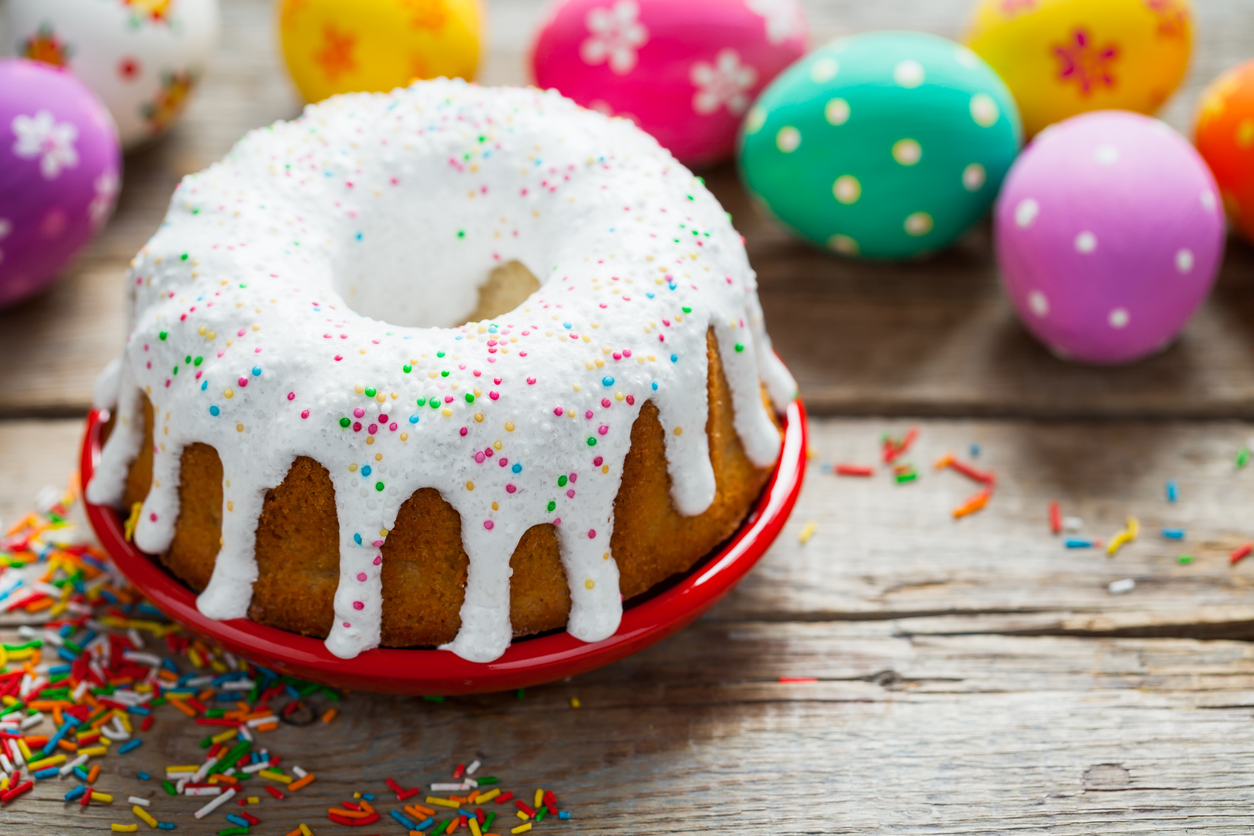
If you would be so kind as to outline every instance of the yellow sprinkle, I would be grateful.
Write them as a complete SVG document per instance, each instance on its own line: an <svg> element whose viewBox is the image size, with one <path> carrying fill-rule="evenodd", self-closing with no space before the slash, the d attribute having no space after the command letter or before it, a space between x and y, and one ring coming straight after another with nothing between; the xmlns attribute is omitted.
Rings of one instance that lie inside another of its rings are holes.
<svg viewBox="0 0 1254 836"><path fill-rule="evenodd" d="M29 771L34 772L52 766L58 766L66 761L66 756L62 754L57 754L28 764Z"/></svg>
<svg viewBox="0 0 1254 836"><path fill-rule="evenodd" d="M167 766L165 771L168 773L181 773L188 772L193 773L197 771L199 767L196 765L178 765L174 766Z"/></svg>
<svg viewBox="0 0 1254 836"><path fill-rule="evenodd" d="M259 796L247 797L247 804L252 805L259 804L261 800Z"/></svg>
<svg viewBox="0 0 1254 836"><path fill-rule="evenodd" d="M135 832L139 829L137 824L125 824L113 823L111 826L111 832Z"/></svg>
<svg viewBox="0 0 1254 836"><path fill-rule="evenodd" d="M466 484L466 489L470 491L474 491L474 485L473 481L468 481Z"/></svg>
<svg viewBox="0 0 1254 836"><path fill-rule="evenodd" d="M442 413L445 417L449 417L453 414L451 408L446 407L442 409Z"/></svg>
<svg viewBox="0 0 1254 836"><path fill-rule="evenodd" d="M213 743L220 743L238 736L238 729L233 728L216 735L212 736L211 739Z"/></svg>
<svg viewBox="0 0 1254 836"><path fill-rule="evenodd" d="M97 746L79 749L78 754L83 755L87 755L90 757L97 757L107 755L107 747L103 746Z"/></svg>
<svg viewBox="0 0 1254 836"><path fill-rule="evenodd" d="M585 582L585 587L590 590L595 587L595 581L592 579L587 579Z"/></svg>
<svg viewBox="0 0 1254 836"><path fill-rule="evenodd" d="M224 390L224 397L229 398L227 399L233 398L233 391L230 387Z"/></svg>
<svg viewBox="0 0 1254 836"><path fill-rule="evenodd" d="M676 436L681 436L683 431L682 427L675 427L673 431Z"/></svg>
<svg viewBox="0 0 1254 836"><path fill-rule="evenodd" d="M1130 539L1135 540L1139 535L1139 521L1134 517L1127 517L1127 530L1130 536Z"/></svg>
<svg viewBox="0 0 1254 836"><path fill-rule="evenodd" d="M511 421L507 421L505 424L505 428L508 433L514 431L515 427L514 423Z"/></svg>
<svg viewBox="0 0 1254 836"><path fill-rule="evenodd" d="M242 423L238 423L236 427L237 432L241 432L241 434L244 430L244 426Z"/></svg>
<svg viewBox="0 0 1254 836"><path fill-rule="evenodd" d="M569 701L572 708L577 709L581 707L581 701L576 697L571 697ZM536 806L539 806L538 801Z"/></svg>
<svg viewBox="0 0 1254 836"><path fill-rule="evenodd" d="M535 792L533 804L534 808L538 809L542 806L543 798L543 788L538 788ZM575 701L571 701L573 706Z"/></svg>
<svg viewBox="0 0 1254 836"><path fill-rule="evenodd" d="M502 443L499 439L493 442L493 448L498 451L502 449Z"/></svg>
<svg viewBox="0 0 1254 836"><path fill-rule="evenodd" d="M257 774L261 777L286 784L292 783L292 778L275 771L269 770L260 770Z"/></svg>
<svg viewBox="0 0 1254 836"><path fill-rule="evenodd" d="M528 815L520 810L518 810L515 815L520 819L525 822L531 818ZM527 827L531 827L528 824Z"/></svg>
<svg viewBox="0 0 1254 836"><path fill-rule="evenodd" d="M484 418L483 413L475 413L474 418L476 422L482 422Z"/></svg>
<svg viewBox="0 0 1254 836"><path fill-rule="evenodd" d="M142 507L142 502L135 502L132 506L130 515L124 525L124 535L127 542L131 541L136 526L139 520Z"/></svg>
<svg viewBox="0 0 1254 836"><path fill-rule="evenodd" d="M490 801L501 794L501 790L498 788L477 796L475 803L480 804Z"/></svg>
<svg viewBox="0 0 1254 836"><path fill-rule="evenodd" d="M473 818L469 818L468 821L472 836L482 836L482 832L478 824L477 819Z"/></svg>
<svg viewBox="0 0 1254 836"><path fill-rule="evenodd" d="M400 440L403 441L407 441L408 437L408 433L401 433L400 436Z"/></svg>
<svg viewBox="0 0 1254 836"><path fill-rule="evenodd" d="M303 836L313 836L311 831L306 824L302 823L298 826L302 835Z"/></svg>
<svg viewBox="0 0 1254 836"><path fill-rule="evenodd" d="M158 823L144 808L136 804L132 809L133 814L140 819L151 828L156 828Z"/></svg>
<svg viewBox="0 0 1254 836"><path fill-rule="evenodd" d="M112 795L100 792L93 791L91 794L91 799L98 802L108 804L112 803L113 799Z"/></svg>
<svg viewBox="0 0 1254 836"><path fill-rule="evenodd" d="M448 808L453 808L455 809L459 807L459 803L445 799L436 797L427 797L425 803Z"/></svg>
<svg viewBox="0 0 1254 836"><path fill-rule="evenodd" d="M805 525L799 535L799 542L803 544L807 542L813 534L816 529L817 525L814 520L810 520Z"/></svg>

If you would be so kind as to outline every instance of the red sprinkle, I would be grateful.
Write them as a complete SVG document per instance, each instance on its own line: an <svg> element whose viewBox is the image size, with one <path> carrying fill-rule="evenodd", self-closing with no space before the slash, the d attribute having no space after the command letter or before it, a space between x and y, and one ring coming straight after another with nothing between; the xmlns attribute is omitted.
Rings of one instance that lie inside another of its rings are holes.
<svg viewBox="0 0 1254 836"><path fill-rule="evenodd" d="M874 468L870 466L850 464L839 464L835 466L834 471L837 475L844 476L871 477L874 473Z"/></svg>
<svg viewBox="0 0 1254 836"><path fill-rule="evenodd" d="M1231 553L1229 559L1230 565L1234 565L1251 553L1254 548L1254 544L1247 542L1240 546Z"/></svg>
<svg viewBox="0 0 1254 836"><path fill-rule="evenodd" d="M1053 534L1059 534L1062 529L1062 523L1060 507L1058 501L1051 501L1049 505L1049 513L1050 529Z"/></svg>

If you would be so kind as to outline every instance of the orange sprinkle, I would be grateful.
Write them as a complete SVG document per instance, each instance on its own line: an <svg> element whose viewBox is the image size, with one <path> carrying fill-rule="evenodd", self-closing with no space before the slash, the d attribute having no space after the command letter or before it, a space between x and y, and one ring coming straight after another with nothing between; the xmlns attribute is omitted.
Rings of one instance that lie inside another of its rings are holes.
<svg viewBox="0 0 1254 836"><path fill-rule="evenodd" d="M434 809L418 804L413 804L405 806L405 810L416 816L423 817L430 817L434 816L436 812Z"/></svg>
<svg viewBox="0 0 1254 836"><path fill-rule="evenodd" d="M92 765L92 767L88 775L87 784L94 784L99 775L100 768L98 763Z"/></svg>
<svg viewBox="0 0 1254 836"><path fill-rule="evenodd" d="M954 509L952 513L955 519L960 518L978 511L985 507L991 496L991 490L987 488L968 498L961 506Z"/></svg>
<svg viewBox="0 0 1254 836"><path fill-rule="evenodd" d="M306 786L314 781L316 776L311 772L304 777L292 782L287 788L289 792L295 792Z"/></svg>
<svg viewBox="0 0 1254 836"><path fill-rule="evenodd" d="M359 811L353 811L341 808L328 808L328 813L349 818L365 818L370 816L373 812Z"/></svg>
<svg viewBox="0 0 1254 836"><path fill-rule="evenodd" d="M189 717L195 718L197 713L197 712L190 707L179 700L171 697L167 697L167 702L175 706L176 708Z"/></svg>
<svg viewBox="0 0 1254 836"><path fill-rule="evenodd" d="M278 728L278 724L274 722L258 725L255 730L259 732L265 732L272 731Z"/></svg>
<svg viewBox="0 0 1254 836"><path fill-rule="evenodd" d="M334 708L330 708L322 715L321 719L324 724L328 724L338 715L338 710Z"/></svg>

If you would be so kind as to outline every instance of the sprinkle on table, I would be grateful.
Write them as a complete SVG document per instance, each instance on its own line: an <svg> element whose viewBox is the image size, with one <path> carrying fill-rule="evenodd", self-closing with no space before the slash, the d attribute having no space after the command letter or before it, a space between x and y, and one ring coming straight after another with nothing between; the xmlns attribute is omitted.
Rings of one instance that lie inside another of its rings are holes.
<svg viewBox="0 0 1254 836"><path fill-rule="evenodd" d="M798 537L800 543L805 544L813 535L817 527L817 523L813 520L809 520L805 524Z"/></svg>

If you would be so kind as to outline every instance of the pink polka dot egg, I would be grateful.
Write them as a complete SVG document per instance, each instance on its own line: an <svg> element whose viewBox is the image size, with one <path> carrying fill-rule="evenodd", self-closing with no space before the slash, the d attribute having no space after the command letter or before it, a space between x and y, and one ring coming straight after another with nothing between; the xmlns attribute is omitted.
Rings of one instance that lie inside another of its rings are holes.
<svg viewBox="0 0 1254 836"><path fill-rule="evenodd" d="M806 52L807 28L799 0L566 0L555 5L537 33L532 50L532 69L537 86L556 89L583 106L632 120L689 167L709 165L732 157L738 126L753 100L777 75Z"/></svg>
<svg viewBox="0 0 1254 836"><path fill-rule="evenodd" d="M1186 140L1159 120L1126 111L1099 111L1074 117L1047 128L1024 150L1008 174L995 210L995 243L1003 282L1024 325L1058 357L1096 364L1128 363L1167 347L1207 295L1223 258L1224 224L1215 181L1203 160Z"/></svg>

